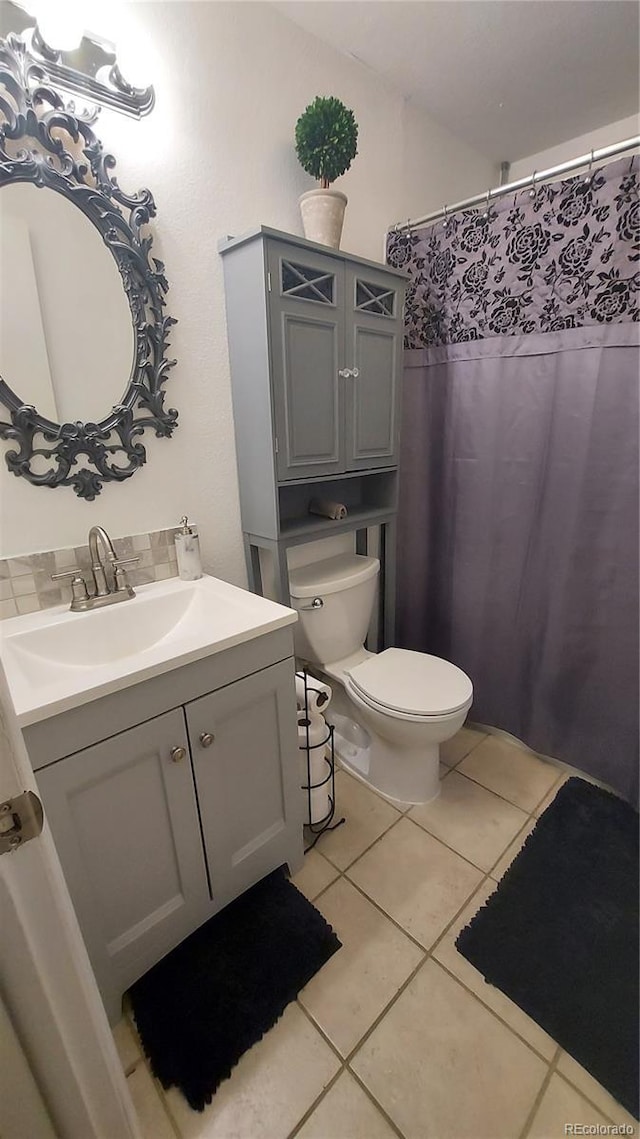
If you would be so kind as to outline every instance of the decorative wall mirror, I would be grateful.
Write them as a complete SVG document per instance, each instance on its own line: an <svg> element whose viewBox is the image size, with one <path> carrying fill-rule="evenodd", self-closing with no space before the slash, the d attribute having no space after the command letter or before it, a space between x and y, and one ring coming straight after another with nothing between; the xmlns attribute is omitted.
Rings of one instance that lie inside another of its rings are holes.
<svg viewBox="0 0 640 1139"><path fill-rule="evenodd" d="M146 227L157 211L149 189L126 195L114 175L115 159L105 153L91 126L96 113L75 114L75 106L64 101L51 81L62 58L43 42L34 21L21 12L23 27L0 40L0 261L0 437L12 444L4 455L10 471L38 486L71 486L81 498L93 500L105 481L126 481L147 459L141 436L150 427L158 437L170 437L177 423L177 410L165 407L164 385L174 361L167 358L169 331L175 321L165 313L166 280L163 263L151 256L152 240ZM113 56L104 56L114 62L106 89L116 93L104 102L128 101L131 114L153 105L152 89L138 93L122 80ZM93 97L100 84L93 80L78 89Z"/></svg>

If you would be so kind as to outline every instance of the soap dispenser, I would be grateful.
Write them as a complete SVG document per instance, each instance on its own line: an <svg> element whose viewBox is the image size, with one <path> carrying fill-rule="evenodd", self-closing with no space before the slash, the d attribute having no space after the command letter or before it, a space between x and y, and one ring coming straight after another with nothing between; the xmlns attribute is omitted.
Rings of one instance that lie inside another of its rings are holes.
<svg viewBox="0 0 640 1139"><path fill-rule="evenodd" d="M189 525L187 515L181 518L180 530L176 531L174 536L179 577L183 580L192 581L201 578L202 574L199 540L196 527Z"/></svg>

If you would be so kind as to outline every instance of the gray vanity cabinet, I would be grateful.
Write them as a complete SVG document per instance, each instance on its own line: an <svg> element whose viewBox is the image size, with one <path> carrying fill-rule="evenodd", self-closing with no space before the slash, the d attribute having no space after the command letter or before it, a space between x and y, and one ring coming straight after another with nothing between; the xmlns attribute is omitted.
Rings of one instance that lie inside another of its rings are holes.
<svg viewBox="0 0 640 1139"><path fill-rule="evenodd" d="M37 778L45 810L98 981L105 996L118 986L121 992L205 919L210 903L183 709L176 709L79 752L38 772Z"/></svg>
<svg viewBox="0 0 640 1139"><path fill-rule="evenodd" d="M300 777L296 765L282 765L282 755L297 754L296 724L290 704L291 663L287 660L187 705L186 711L205 846L211 878L212 895L218 904L224 905L261 877L266 856L273 867L286 862L290 851L289 821L295 817L300 796Z"/></svg>
<svg viewBox="0 0 640 1139"><path fill-rule="evenodd" d="M253 884L283 864L295 875L303 862L302 826L303 804L297 735L291 630L288 626L25 728L25 737L44 807L107 1012L113 1024L121 1017L121 996L132 983L200 925Z"/></svg>

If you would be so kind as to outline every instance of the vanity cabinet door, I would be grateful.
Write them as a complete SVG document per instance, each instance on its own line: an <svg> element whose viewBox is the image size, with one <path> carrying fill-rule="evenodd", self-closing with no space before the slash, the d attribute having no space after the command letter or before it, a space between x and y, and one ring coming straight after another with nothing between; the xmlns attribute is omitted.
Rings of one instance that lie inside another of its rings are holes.
<svg viewBox="0 0 640 1139"><path fill-rule="evenodd" d="M277 441L276 462L279 481L338 473L344 470L343 405L343 378L338 374L344 366L344 267L334 258L277 242L268 244L270 342L275 426Z"/></svg>
<svg viewBox="0 0 640 1139"><path fill-rule="evenodd" d="M395 466L398 461L398 446L403 340L402 308L403 304L403 288L399 280L381 271L349 264L346 269L346 359L348 368L357 371L345 383L345 432L346 468L350 470Z"/></svg>
<svg viewBox="0 0 640 1139"><path fill-rule="evenodd" d="M179 708L38 771L37 779L45 810L86 943L110 1017L118 1016L120 993L194 929L210 911L207 877L183 711Z"/></svg>
<svg viewBox="0 0 640 1139"><path fill-rule="evenodd" d="M293 874L302 864L302 797L296 722L292 659L279 663L191 703L186 708L202 825L214 903L220 908L271 871L286 862ZM298 852L292 866L292 851Z"/></svg>

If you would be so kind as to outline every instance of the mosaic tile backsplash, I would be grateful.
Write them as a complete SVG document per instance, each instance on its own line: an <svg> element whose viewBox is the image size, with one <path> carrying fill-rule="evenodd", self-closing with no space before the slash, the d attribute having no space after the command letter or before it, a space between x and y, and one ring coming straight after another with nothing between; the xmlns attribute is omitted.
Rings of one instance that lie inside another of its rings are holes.
<svg viewBox="0 0 640 1139"><path fill-rule="evenodd" d="M87 545L0 560L0 620L71 602L71 587L68 581L51 581L51 574L77 568L88 581L91 562ZM177 566L174 539L175 528L114 539L114 547L119 557L139 557L138 563L127 568L128 579L133 587L177 576Z"/></svg>

